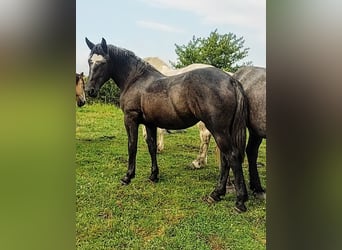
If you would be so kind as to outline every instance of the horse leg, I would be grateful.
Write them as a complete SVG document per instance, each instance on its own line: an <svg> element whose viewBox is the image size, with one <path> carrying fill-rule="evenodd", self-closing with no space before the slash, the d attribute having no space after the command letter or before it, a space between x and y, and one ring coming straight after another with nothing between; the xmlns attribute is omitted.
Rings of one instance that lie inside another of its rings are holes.
<svg viewBox="0 0 342 250"><path fill-rule="evenodd" d="M164 149L164 129L158 128L157 129L157 151L158 153L163 151ZM147 134L146 127L143 125L142 127L143 137L146 142L147 142Z"/></svg>
<svg viewBox="0 0 342 250"><path fill-rule="evenodd" d="M157 182L158 180L159 169L157 163L157 156L156 158L157 150L156 135L157 131L157 127L151 126L146 126L146 130L147 134L146 141L148 145L149 152L151 157L151 174L149 178L152 182Z"/></svg>
<svg viewBox="0 0 342 250"><path fill-rule="evenodd" d="M264 199L266 198L266 194L264 189L262 188L257 168L257 164L258 152L262 139L261 137L253 133L250 133L247 146L246 148L246 152L248 160L249 168L250 184L250 188L253 192L254 195L259 198Z"/></svg>
<svg viewBox="0 0 342 250"><path fill-rule="evenodd" d="M220 201L221 199L222 198L219 196L224 196L226 193L226 188L229 172L229 166L227 156L221 152L220 157L220 162L221 160L220 167L220 175L217 187L215 189L210 195L209 197L213 199L215 201Z"/></svg>
<svg viewBox="0 0 342 250"><path fill-rule="evenodd" d="M231 193L235 193L235 189L234 184L230 177L229 173L230 171L230 166L228 169L228 175L226 187L226 192ZM221 156L221 154L219 149L217 145L216 146L215 151L216 159ZM221 165L218 167L221 168L222 162Z"/></svg>
<svg viewBox="0 0 342 250"><path fill-rule="evenodd" d="M199 122L198 125L200 132L200 139L201 141L199 153L198 157L192 162L192 166L195 168L200 168L204 167L207 163L207 154L211 136L211 134L209 131L205 126L203 122Z"/></svg>
<svg viewBox="0 0 342 250"><path fill-rule="evenodd" d="M237 200L235 204L235 208L236 208L238 212L245 212L247 209L244 203L248 200L248 196L244 178L242 167L242 159L238 159L241 157L238 157L238 153L233 150L230 155L229 160L234 176L234 184L236 192L237 198Z"/></svg>
<svg viewBox="0 0 342 250"><path fill-rule="evenodd" d="M213 135L221 152L220 160L221 158L220 175L219 182L217 186L210 196L213 200L218 201L220 200L220 196L226 194L226 186L228 178L230 167L233 171L234 177L234 184L236 192L237 199L235 204L235 208L240 212L245 212L247 209L244 203L248 200L248 196L243 174L242 166L243 156L239 155L239 150L233 146L232 140L230 136L225 134L219 134L217 133ZM240 153L244 154L244 150Z"/></svg>
<svg viewBox="0 0 342 250"><path fill-rule="evenodd" d="M157 152L160 152L164 150L164 134L165 130L160 128L157 128L157 132L158 134L157 138L158 142L157 145Z"/></svg>
<svg viewBox="0 0 342 250"><path fill-rule="evenodd" d="M235 193L235 189L233 180L231 180L229 173L229 169L228 171L228 178L226 188L227 193Z"/></svg>
<svg viewBox="0 0 342 250"><path fill-rule="evenodd" d="M132 115L127 115L125 114L124 120L127 133L128 137L128 151L129 155L128 164L128 170L126 174L121 180L122 184L126 185L130 183L131 179L135 177L136 159L137 148L138 130L138 125L136 117Z"/></svg>
<svg viewBox="0 0 342 250"><path fill-rule="evenodd" d="M143 124L142 127L142 132L144 140L146 141L147 135L146 128Z"/></svg>

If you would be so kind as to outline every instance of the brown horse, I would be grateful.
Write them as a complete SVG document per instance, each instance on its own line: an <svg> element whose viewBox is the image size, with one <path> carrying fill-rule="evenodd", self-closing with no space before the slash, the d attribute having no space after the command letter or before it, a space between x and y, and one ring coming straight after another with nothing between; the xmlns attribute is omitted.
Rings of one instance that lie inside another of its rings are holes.
<svg viewBox="0 0 342 250"><path fill-rule="evenodd" d="M83 72L79 74L77 72L76 75L76 99L78 107L82 107L85 104L86 100L84 89L84 85L85 85L84 81L84 77Z"/></svg>
<svg viewBox="0 0 342 250"><path fill-rule="evenodd" d="M91 97L97 96L99 90L107 80L113 79L121 91L120 104L124 114L124 121L128 137L128 170L126 174L120 181L124 184L129 184L135 176L138 130L139 124L145 124L147 132L147 142L152 163L150 179L153 183L158 181L159 170L156 155L157 151L156 136L157 127L168 129L183 129L192 126L202 120L215 139L221 153L221 165L218 185L208 197L208 201L219 201L226 193L226 186L230 167L234 174L237 199L234 207L239 211L246 211L245 201L248 197L242 169L242 163L245 152L247 112L247 101L240 83L224 72L216 68L206 68L193 70L173 76L164 75L130 51L106 43L104 38L100 44L95 45L86 38L86 42L91 51L89 57L89 75L86 90Z"/></svg>

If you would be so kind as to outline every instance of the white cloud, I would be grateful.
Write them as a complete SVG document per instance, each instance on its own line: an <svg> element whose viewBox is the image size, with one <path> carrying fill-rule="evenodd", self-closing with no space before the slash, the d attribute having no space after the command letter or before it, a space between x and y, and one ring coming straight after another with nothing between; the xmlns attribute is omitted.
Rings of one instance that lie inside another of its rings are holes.
<svg viewBox="0 0 342 250"><path fill-rule="evenodd" d="M203 18L203 21L211 24L227 24L241 26L247 28L258 28L264 29L266 26L266 0L245 0L241 1L233 0L174 0L141 0L144 2L158 8L170 8L178 10L193 12Z"/></svg>
<svg viewBox="0 0 342 250"><path fill-rule="evenodd" d="M156 30L165 32L180 33L184 32L184 30L168 25L156 22L143 20L140 20L136 22L137 25L144 28Z"/></svg>

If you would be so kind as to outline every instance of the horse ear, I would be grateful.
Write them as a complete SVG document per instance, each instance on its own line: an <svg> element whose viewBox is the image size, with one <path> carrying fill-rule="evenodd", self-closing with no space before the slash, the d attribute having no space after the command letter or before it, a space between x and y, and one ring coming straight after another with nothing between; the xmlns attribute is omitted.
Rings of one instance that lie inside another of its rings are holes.
<svg viewBox="0 0 342 250"><path fill-rule="evenodd" d="M84 72L81 72L80 75L82 78L84 76Z"/></svg>
<svg viewBox="0 0 342 250"><path fill-rule="evenodd" d="M107 55L108 50L106 41L103 37L101 43L101 45L103 50Z"/></svg>
<svg viewBox="0 0 342 250"><path fill-rule="evenodd" d="M95 44L88 40L86 36L85 40L87 44L90 49L91 51L92 49L95 45Z"/></svg>

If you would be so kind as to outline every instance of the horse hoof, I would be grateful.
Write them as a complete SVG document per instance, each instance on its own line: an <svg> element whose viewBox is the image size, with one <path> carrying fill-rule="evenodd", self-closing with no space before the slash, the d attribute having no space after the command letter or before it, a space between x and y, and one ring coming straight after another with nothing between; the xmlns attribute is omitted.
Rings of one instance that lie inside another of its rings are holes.
<svg viewBox="0 0 342 250"><path fill-rule="evenodd" d="M195 160L191 163L190 167L193 169L200 169L204 167L200 164L200 162L196 160Z"/></svg>
<svg viewBox="0 0 342 250"><path fill-rule="evenodd" d="M238 201L235 205L235 207L234 207L237 212L240 213L246 212L247 210L246 206L242 203L238 203Z"/></svg>
<svg viewBox="0 0 342 250"><path fill-rule="evenodd" d="M130 179L125 176L125 177L120 180L122 185L128 185L130 183Z"/></svg>
<svg viewBox="0 0 342 250"><path fill-rule="evenodd" d="M209 195L210 196L206 196L202 198L203 201L210 205L213 204L217 203L219 201L217 200L216 200L212 197Z"/></svg>
<svg viewBox="0 0 342 250"><path fill-rule="evenodd" d="M154 182L152 183L156 183L160 180L159 179L158 177L149 177L149 181Z"/></svg>
<svg viewBox="0 0 342 250"><path fill-rule="evenodd" d="M220 195L217 194L216 191L213 191L208 197L209 200L213 200L215 202L221 201Z"/></svg>

